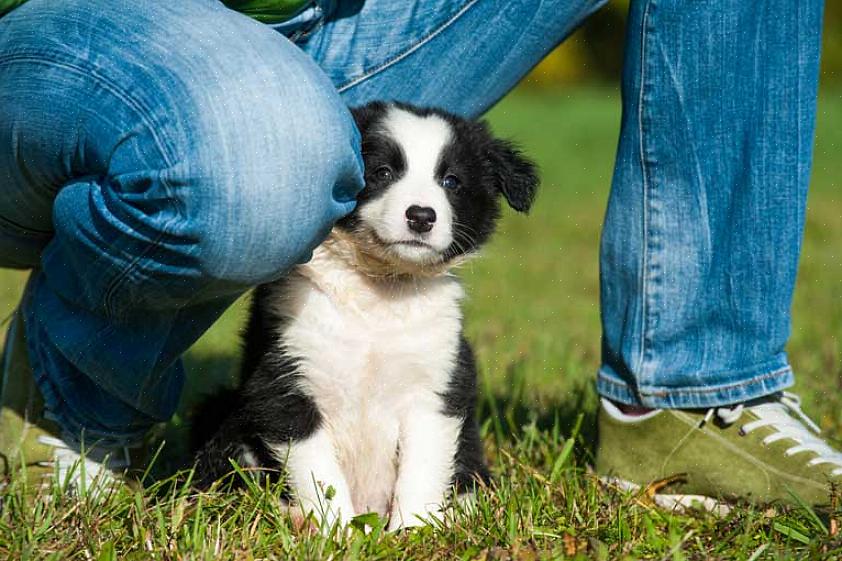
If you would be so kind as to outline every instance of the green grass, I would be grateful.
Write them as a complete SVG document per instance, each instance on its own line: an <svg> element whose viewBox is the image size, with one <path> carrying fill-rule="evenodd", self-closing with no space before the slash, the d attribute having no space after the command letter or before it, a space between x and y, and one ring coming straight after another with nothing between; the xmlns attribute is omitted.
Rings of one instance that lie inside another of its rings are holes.
<svg viewBox="0 0 842 561"><path fill-rule="evenodd" d="M585 467L592 460L596 399L592 381L599 359L598 279L597 253L599 230L611 175L619 117L618 95L611 90L579 89L552 95L519 93L502 102L490 115L496 131L519 140L543 168L544 184L535 210L528 218L507 213L500 232L483 256L462 271L470 297L466 303L467 331L476 348L482 370L481 420L496 483L480 495L476 511L460 515L450 526L394 534L357 532L344 540L310 536L295 530L268 488L198 495L166 478L141 491L121 490L101 504L54 495L38 499L24 498L17 480L0 495L0 555L16 559L224 559L521 559L566 558L730 559L829 558L842 555L842 539L828 536L829 521L803 509L741 507L725 517L672 515L649 507L642 500L599 487ZM821 99L812 190L795 308L793 336L789 349L807 410L835 440L842 437L842 257L842 202L839 155L842 151L842 94L825 91ZM244 317L242 303L229 311L187 354L190 382L180 414L161 433L167 440L158 471L165 474L185 464L182 413L199 392L230 379L236 367L237 331ZM10 312L19 296L23 274L3 271L0 277L0 313Z"/></svg>

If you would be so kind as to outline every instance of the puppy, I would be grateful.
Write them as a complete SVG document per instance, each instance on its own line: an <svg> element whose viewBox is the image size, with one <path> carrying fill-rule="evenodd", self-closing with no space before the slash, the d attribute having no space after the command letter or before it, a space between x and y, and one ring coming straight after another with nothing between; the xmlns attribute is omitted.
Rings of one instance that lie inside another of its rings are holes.
<svg viewBox="0 0 842 561"><path fill-rule="evenodd" d="M516 211L527 212L538 187L535 167L508 142L494 138L485 124L440 111L378 101L352 111L361 131L366 183L353 213L338 222L308 263L296 267L282 279L256 288L246 334L240 388L209 403L197 421L196 438L204 443L196 457L196 475L203 486L231 472L231 459L248 468L267 468L286 474L290 498L328 525L346 522L356 515L373 511L387 518L390 530L416 525L439 516L452 491L470 494L476 482L489 480L476 420L477 374L472 350L462 334L461 285L449 271L477 251L489 238L499 217L501 196Z"/></svg>

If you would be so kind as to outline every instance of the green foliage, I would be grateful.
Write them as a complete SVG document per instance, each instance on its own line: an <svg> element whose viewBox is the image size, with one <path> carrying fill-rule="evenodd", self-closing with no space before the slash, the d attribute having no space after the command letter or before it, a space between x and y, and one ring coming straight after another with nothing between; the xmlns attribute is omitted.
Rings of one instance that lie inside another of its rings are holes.
<svg viewBox="0 0 842 561"><path fill-rule="evenodd" d="M80 559L279 559L533 560L544 559L830 559L842 557L842 541L829 515L806 508L739 507L722 519L705 514L681 515L654 510L645 499L600 486L586 468L593 454L595 397L591 383L599 361L597 248L599 229L610 180L619 118L619 99L612 89L570 89L564 95L522 92L503 101L490 115L496 131L520 140L526 152L538 158L544 179L536 208L528 218L507 212L499 234L483 256L462 269L469 297L466 306L468 336L475 342L482 371L481 422L495 477L494 485L480 494L473 510L459 510L451 524L389 535L370 515L357 519L349 535L315 536L277 501L278 486L251 484L241 491L196 493L175 480L163 478L141 490L120 489L103 503L73 500L49 490L38 497L25 497L18 480L0 492L0 559ZM842 259L842 193L838 159L842 138L842 95L827 90L821 100L815 163L790 352L807 409L833 438L842 437ZM181 445L184 411L209 384L228 382L236 365L237 331L245 311L242 302L227 313L188 354L189 386L180 415L162 432L168 439L158 470L164 477L187 459ZM11 311L19 295L23 273L0 272L0 310Z"/></svg>

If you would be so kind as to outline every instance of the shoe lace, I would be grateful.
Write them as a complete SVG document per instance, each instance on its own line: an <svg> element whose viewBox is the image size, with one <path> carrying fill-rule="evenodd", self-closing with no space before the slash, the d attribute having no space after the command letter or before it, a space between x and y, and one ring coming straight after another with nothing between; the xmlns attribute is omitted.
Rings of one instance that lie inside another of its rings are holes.
<svg viewBox="0 0 842 561"><path fill-rule="evenodd" d="M53 448L53 461L39 463L44 467L57 467L59 482L78 486L80 483L86 489L91 489L102 483L113 483L115 479L114 474L130 468L130 456L129 449L125 447L108 448L96 447L86 449L82 453L78 448L70 446L65 440L47 435L40 435L37 439L39 443Z"/></svg>
<svg viewBox="0 0 842 561"><path fill-rule="evenodd" d="M747 434L762 427L771 427L776 431L763 439L763 444L769 444L786 438L797 443L784 452L788 456L809 451L815 455L806 465L813 466L827 464L838 466L831 471L832 476L842 475L842 453L835 450L820 437L821 428L802 411L800 397L790 392L783 392L778 400L751 405L740 404L734 407L722 407L709 409L703 421L708 422L715 414L726 426L738 422L745 411L751 411L758 419L743 424L740 428L741 434Z"/></svg>

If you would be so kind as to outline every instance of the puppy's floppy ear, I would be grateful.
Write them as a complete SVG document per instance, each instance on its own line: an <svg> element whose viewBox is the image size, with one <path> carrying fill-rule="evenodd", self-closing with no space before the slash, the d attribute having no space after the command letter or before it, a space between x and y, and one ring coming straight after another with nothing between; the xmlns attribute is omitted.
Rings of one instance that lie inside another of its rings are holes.
<svg viewBox="0 0 842 561"><path fill-rule="evenodd" d="M365 105L351 108L352 115L361 133L365 132L377 116L382 114L386 108L386 104L380 101L374 101Z"/></svg>
<svg viewBox="0 0 842 561"><path fill-rule="evenodd" d="M519 149L511 142L504 140L491 138L486 150L486 157L491 167L491 175L497 187L512 208L517 211L525 213L529 211L535 197L539 181L536 165L521 153Z"/></svg>

